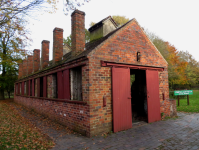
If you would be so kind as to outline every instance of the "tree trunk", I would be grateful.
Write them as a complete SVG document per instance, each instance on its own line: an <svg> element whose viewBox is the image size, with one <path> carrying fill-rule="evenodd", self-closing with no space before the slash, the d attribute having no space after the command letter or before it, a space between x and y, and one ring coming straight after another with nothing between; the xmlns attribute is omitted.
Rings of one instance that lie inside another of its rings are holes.
<svg viewBox="0 0 199 150"><path fill-rule="evenodd" d="M4 90L0 88L0 100L4 100L5 99L4 94Z"/></svg>
<svg viewBox="0 0 199 150"><path fill-rule="evenodd" d="M5 61L6 51L5 44L2 43L3 47L3 51L2 62L2 75L1 73L2 79L1 81L2 83L5 82L4 79L6 72L5 68L5 64L4 59ZM0 100L4 100L5 99L4 92L4 87L1 87L0 90Z"/></svg>

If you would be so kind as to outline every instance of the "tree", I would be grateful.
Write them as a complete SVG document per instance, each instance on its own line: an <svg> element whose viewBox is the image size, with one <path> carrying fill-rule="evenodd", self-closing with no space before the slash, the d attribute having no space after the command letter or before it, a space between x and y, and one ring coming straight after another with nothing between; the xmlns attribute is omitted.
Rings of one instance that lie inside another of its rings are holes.
<svg viewBox="0 0 199 150"><path fill-rule="evenodd" d="M118 26L121 26L129 21L129 18L127 18L124 16L114 15L116 16L112 16L113 20L117 23Z"/></svg>
<svg viewBox="0 0 199 150"><path fill-rule="evenodd" d="M169 68L168 66L169 78L169 83L173 85L174 84L181 84L183 85L188 83L188 81L185 71L186 66L187 68L188 63L184 61L180 61L180 58L179 58L177 49L172 45L170 43L166 42L167 47L168 49L169 55L167 60L168 64Z"/></svg>
<svg viewBox="0 0 199 150"><path fill-rule="evenodd" d="M71 48L72 44L71 35L70 35L65 39L64 37L63 43L66 44L68 44ZM90 41L90 33L86 28L85 30L85 37L86 43Z"/></svg>
<svg viewBox="0 0 199 150"><path fill-rule="evenodd" d="M17 71L17 65L25 55L25 51L23 50L27 44L28 43L26 42L30 40L28 37L28 31L25 29L27 16L29 17L33 15L30 14L35 14L35 12L39 10L51 12L55 10L56 10L56 1L58 0L28 0L30 1L24 0L2 0L0 4L0 14L1 12L0 19L0 99L4 99L4 92L6 89L8 93L13 90L14 85L13 84L16 79ZM51 5L46 5L47 3Z"/></svg>
<svg viewBox="0 0 199 150"><path fill-rule="evenodd" d="M196 61L193 57L188 51L184 52L185 51L179 51L178 56L180 57L180 61L184 61L188 62L188 64L186 68L185 67L185 72L188 79L188 84L191 85L195 85L199 83L199 62Z"/></svg>
<svg viewBox="0 0 199 150"><path fill-rule="evenodd" d="M31 40L27 37L27 32L25 27L26 21L22 19L20 19L16 17L16 18L9 21L10 22L1 27L2 31L0 33L0 70L0 99L4 99L4 92L6 89L9 93L13 90L14 86L14 82L16 78L17 74L17 67L16 67L21 61L23 57L24 59L25 54L24 47L27 46L27 41ZM13 88L10 87L13 86Z"/></svg>
<svg viewBox="0 0 199 150"><path fill-rule="evenodd" d="M52 5L54 10L56 7L56 0L28 0L30 1L24 0L1 0L0 7L0 14L1 12L0 19L0 28L6 24L8 24L10 21L23 16L24 18L24 15L30 15L30 12L40 9L48 8L43 5L47 3L51 4L51 7ZM49 8L45 10L49 10L50 7L48 7Z"/></svg>
<svg viewBox="0 0 199 150"><path fill-rule="evenodd" d="M14 90L14 86L13 86L15 81L18 79L18 70L17 65L11 65L13 66L8 66L6 70L6 76L4 78L4 85L5 83L4 88L5 86L4 91L5 92L6 90L10 99L10 97L11 92L15 91Z"/></svg>
<svg viewBox="0 0 199 150"><path fill-rule="evenodd" d="M88 25L91 27L95 25L97 23L93 22L92 22Z"/></svg>
<svg viewBox="0 0 199 150"><path fill-rule="evenodd" d="M168 63L168 68L169 82L171 86L174 84L186 84L188 83L188 79L185 71L188 63L185 61L180 59L180 58L178 55L179 52L178 51L175 47L168 42L166 42L159 37L153 33L145 29L145 31L147 35L151 40L156 47L157 48Z"/></svg>
<svg viewBox="0 0 199 150"><path fill-rule="evenodd" d="M76 8L81 6L85 4L85 2L89 2L91 0L64 0L65 3L64 4L65 6L64 11L67 16L69 12L75 10Z"/></svg>

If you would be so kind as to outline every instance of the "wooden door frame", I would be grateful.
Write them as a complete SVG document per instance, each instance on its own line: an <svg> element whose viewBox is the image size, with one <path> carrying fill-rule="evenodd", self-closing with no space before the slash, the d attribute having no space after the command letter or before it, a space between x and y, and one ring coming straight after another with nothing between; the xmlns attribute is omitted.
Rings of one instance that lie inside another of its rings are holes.
<svg viewBox="0 0 199 150"><path fill-rule="evenodd" d="M133 64L125 64L125 63L123 64L114 62L104 61L101 60L101 66L104 67L120 67L132 69L145 70L151 70L164 71L164 67L150 66L139 65Z"/></svg>
<svg viewBox="0 0 199 150"><path fill-rule="evenodd" d="M114 62L104 61L101 60L101 66L104 67L109 67L113 68L111 67L126 68L132 69L143 70L155 70L159 72L160 70L161 72L164 71L165 68L163 67L152 66L148 66L133 64L118 63ZM148 99L147 101L147 107L148 105ZM112 93L113 95L113 90Z"/></svg>

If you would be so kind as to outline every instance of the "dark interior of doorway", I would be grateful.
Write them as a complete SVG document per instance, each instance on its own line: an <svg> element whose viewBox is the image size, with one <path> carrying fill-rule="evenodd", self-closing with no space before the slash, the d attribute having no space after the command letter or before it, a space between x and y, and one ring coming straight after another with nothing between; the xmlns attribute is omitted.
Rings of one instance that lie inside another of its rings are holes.
<svg viewBox="0 0 199 150"><path fill-rule="evenodd" d="M132 115L132 122L135 123L142 121L146 122L148 121L147 108L147 99L146 82L146 71L144 70L132 69L130 70L131 90L131 95Z"/></svg>

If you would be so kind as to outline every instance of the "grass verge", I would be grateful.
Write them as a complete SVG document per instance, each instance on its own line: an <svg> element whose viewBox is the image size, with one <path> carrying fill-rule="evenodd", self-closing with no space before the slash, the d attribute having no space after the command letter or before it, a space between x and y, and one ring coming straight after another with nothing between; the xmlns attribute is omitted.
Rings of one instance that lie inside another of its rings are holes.
<svg viewBox="0 0 199 150"><path fill-rule="evenodd" d="M5 101L0 101L0 148L1 150L6 149L19 149L23 150L36 149L49 149L53 147L54 143L50 138L45 135L44 135L26 119L24 118L19 114L18 113L16 109L8 103L8 100L3 100Z"/></svg>
<svg viewBox="0 0 199 150"><path fill-rule="evenodd" d="M178 101L176 100L177 111L190 112L195 113L193 112L199 113L199 90L194 90L193 93L193 95L189 95L189 106L187 103L187 97L183 99L180 99L180 106L178 106Z"/></svg>

